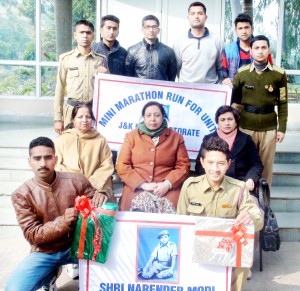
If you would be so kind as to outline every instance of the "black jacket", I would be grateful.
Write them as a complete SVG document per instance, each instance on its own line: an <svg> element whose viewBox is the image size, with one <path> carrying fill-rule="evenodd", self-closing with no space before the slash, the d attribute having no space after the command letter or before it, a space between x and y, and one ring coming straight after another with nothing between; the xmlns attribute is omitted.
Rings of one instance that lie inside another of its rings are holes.
<svg viewBox="0 0 300 291"><path fill-rule="evenodd" d="M142 41L128 48L128 52L125 63L126 73L127 76L149 79L161 80L174 81L176 77L177 69L177 63L174 51L173 49L156 40L156 42L152 45L148 44L144 38Z"/></svg>
<svg viewBox="0 0 300 291"><path fill-rule="evenodd" d="M248 179L252 179L256 185L260 178L263 170L263 166L257 150L253 141L250 136L238 130L231 152L231 156L232 162L226 173L226 175L243 181L247 181ZM198 175L201 175L205 173L203 168L200 162L201 146L196 160L195 170ZM216 131L208 135L204 136L203 141L208 139L214 136L218 136Z"/></svg>
<svg viewBox="0 0 300 291"><path fill-rule="evenodd" d="M125 61L127 54L127 53L126 49L120 46L119 42L116 39L113 46L112 50L111 50L101 41L92 45L92 50L97 53L99 53L105 55L108 61L108 65L110 73L111 74L121 75L125 76Z"/></svg>

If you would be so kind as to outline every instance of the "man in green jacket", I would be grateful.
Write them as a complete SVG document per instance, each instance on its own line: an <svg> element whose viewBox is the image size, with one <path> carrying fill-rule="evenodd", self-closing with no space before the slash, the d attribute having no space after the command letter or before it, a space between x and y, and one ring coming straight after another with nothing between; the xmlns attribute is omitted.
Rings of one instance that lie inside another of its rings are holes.
<svg viewBox="0 0 300 291"><path fill-rule="evenodd" d="M276 142L282 142L284 138L286 129L288 112L287 93L287 77L285 71L281 68L271 64L267 61L270 53L270 46L269 39L263 35L258 35L253 38L250 43L250 49L253 59L253 63L239 69L233 81L233 88L231 104L240 111L240 120L239 125L241 130L251 136L259 152L264 168L262 175L268 182L271 187L272 181L272 173L276 147ZM275 106L277 106L277 114L275 111Z"/></svg>

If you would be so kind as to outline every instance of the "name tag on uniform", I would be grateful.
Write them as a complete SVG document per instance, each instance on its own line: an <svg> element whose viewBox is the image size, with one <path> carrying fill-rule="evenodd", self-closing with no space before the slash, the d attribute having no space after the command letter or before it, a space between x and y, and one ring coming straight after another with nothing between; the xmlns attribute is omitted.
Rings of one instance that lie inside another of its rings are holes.
<svg viewBox="0 0 300 291"><path fill-rule="evenodd" d="M254 90L254 86L250 85L245 85L246 90L247 89L251 89Z"/></svg>
<svg viewBox="0 0 300 291"><path fill-rule="evenodd" d="M222 204L222 208L232 208L232 205L228 204Z"/></svg>
<svg viewBox="0 0 300 291"><path fill-rule="evenodd" d="M78 70L78 67L72 67L74 68L69 68L70 71Z"/></svg>
<svg viewBox="0 0 300 291"><path fill-rule="evenodd" d="M203 204L195 202L190 202L191 205L196 206L201 206Z"/></svg>

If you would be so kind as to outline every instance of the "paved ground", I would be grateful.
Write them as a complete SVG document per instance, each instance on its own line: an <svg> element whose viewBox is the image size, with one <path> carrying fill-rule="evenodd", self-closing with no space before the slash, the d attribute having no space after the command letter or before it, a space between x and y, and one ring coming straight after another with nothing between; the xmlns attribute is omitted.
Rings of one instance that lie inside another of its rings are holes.
<svg viewBox="0 0 300 291"><path fill-rule="evenodd" d="M255 258L255 262L252 269L253 273L253 278L247 282L244 291L279 291L286 290L293 291L300 290L300 242L283 242L280 250L277 252L264 253L264 268L263 272L259 272L259 262L258 257ZM9 275L17 264L24 258L29 251L29 246L23 237L19 227L17 226L0 226L0 291L4 290L5 283ZM64 270L57 283L58 283L59 291L74 291L78 290L78 280L72 280L67 277Z"/></svg>

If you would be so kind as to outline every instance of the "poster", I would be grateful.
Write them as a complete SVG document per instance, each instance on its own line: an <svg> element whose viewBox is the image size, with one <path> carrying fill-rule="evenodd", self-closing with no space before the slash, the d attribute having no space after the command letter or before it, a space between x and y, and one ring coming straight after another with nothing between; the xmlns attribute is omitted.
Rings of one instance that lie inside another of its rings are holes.
<svg viewBox="0 0 300 291"><path fill-rule="evenodd" d="M117 221L113 236L110 252L107 262L103 264L84 260L80 260L80 291L205 291L230 290L231 274L231 268L222 266L202 265L192 261L196 216L192 216L133 212L118 212ZM211 219L204 216L203 219ZM151 264L146 265L150 260Z"/></svg>
<svg viewBox="0 0 300 291"><path fill-rule="evenodd" d="M194 84L142 79L111 75L101 74L96 76L95 85L93 107L97 124L97 128L106 138L111 149L118 151L122 144L126 133L136 128L138 123L142 121L141 112L144 105L150 101L158 101L164 105L168 116L168 125L176 131L183 135L190 159L195 159L199 150L203 137L217 129L214 119L217 108L222 105L230 103L231 95L231 90L228 86L216 84Z"/></svg>

